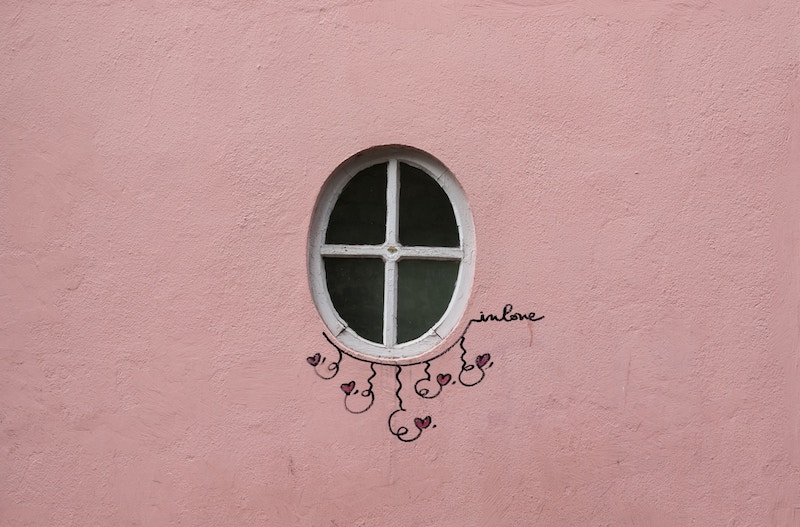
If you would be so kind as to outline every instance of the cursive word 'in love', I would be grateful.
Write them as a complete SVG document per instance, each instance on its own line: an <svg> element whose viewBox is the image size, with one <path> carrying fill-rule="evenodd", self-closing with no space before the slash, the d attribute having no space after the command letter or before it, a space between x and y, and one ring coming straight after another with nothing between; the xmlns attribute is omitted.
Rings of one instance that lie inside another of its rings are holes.
<svg viewBox="0 0 800 527"><path fill-rule="evenodd" d="M503 309L502 315L490 314L485 314L481 310L479 319L472 319L476 322L498 321L503 322L508 322L520 320L528 320L532 322L538 321L544 319L543 315L537 317L536 312L525 313L513 312L513 304L506 304Z"/></svg>

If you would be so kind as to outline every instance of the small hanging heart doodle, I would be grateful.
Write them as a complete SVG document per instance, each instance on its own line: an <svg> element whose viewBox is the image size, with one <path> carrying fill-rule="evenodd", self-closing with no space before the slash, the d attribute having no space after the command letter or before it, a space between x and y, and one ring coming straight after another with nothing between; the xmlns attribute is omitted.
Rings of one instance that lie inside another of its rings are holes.
<svg viewBox="0 0 800 527"><path fill-rule="evenodd" d="M350 381L349 383L345 383L340 386L342 391L347 395L350 395L353 390L355 386L355 381Z"/></svg>
<svg viewBox="0 0 800 527"><path fill-rule="evenodd" d="M320 353L316 353L315 355L307 357L307 359L306 359L309 364L313 366L317 366L319 364L321 357Z"/></svg>
<svg viewBox="0 0 800 527"><path fill-rule="evenodd" d="M431 423L431 417L427 415L424 419L418 418L414 418L414 422L416 426L420 431L427 428Z"/></svg>
<svg viewBox="0 0 800 527"><path fill-rule="evenodd" d="M478 368L481 368L489 362L490 358L490 354L486 353L488 354L479 355L476 359L476 364Z"/></svg>
<svg viewBox="0 0 800 527"><path fill-rule="evenodd" d="M441 386L443 386L449 383L451 379L451 375L449 374L438 374L436 379L438 384Z"/></svg>

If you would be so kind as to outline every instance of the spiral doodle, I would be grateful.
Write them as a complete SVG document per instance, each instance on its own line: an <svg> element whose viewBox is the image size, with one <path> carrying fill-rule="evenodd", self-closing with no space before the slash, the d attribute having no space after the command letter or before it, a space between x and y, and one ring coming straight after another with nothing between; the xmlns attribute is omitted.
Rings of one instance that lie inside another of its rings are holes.
<svg viewBox="0 0 800 527"><path fill-rule="evenodd" d="M426 362L424 371L425 377L418 380L414 386L415 392L421 397L427 399L432 399L438 397L442 392L443 387L450 383L452 378L452 375L448 373L441 373L437 375L435 380L432 379L429 371L430 365L430 361ZM433 392L425 385L429 385L436 390Z"/></svg>
<svg viewBox="0 0 800 527"><path fill-rule="evenodd" d="M314 369L317 376L325 380L333 379L339 373L339 366L343 356L342 350L339 348L323 333L326 339L334 348L337 352L338 355L336 361L329 361L319 353L315 353L315 354L306 358L306 360ZM322 368L325 373L320 373L320 368L324 366L324 368Z"/></svg>
<svg viewBox="0 0 800 527"><path fill-rule="evenodd" d="M412 442L419 438L424 430L431 426L432 421L431 416L417 417L413 419L414 428L416 429L416 434L410 437L407 437L411 430L411 426L394 426L393 421L398 414L404 414L407 412L404 407L401 395L402 387L402 382L400 376L402 370L402 366L396 366L397 370L395 376L397 383L397 389L395 393L398 403L398 408L389 415L388 422L388 427L391 434L401 441L406 442Z"/></svg>
<svg viewBox="0 0 800 527"><path fill-rule="evenodd" d="M371 408L374 403L374 397L372 380L376 375L375 364L371 362L370 367L372 373L366 381L369 387L366 389L360 391L361 397L369 399L365 407L360 409L351 408L350 397L359 394L359 390L355 388L355 381L343 384L340 387L345 394L345 399L344 404L347 411L353 414L360 414L365 412Z"/></svg>
<svg viewBox="0 0 800 527"><path fill-rule="evenodd" d="M459 381L463 386L470 387L479 384L485 377L485 368L491 367L494 363L489 363L491 356L490 354L483 354L476 357L474 364L468 363L465 358L468 352L464 346L465 337L461 336L458 343L462 350L461 359L462 363L462 367L458 377ZM480 371L480 375L477 379L470 382L464 379L469 376L469 372L476 370Z"/></svg>

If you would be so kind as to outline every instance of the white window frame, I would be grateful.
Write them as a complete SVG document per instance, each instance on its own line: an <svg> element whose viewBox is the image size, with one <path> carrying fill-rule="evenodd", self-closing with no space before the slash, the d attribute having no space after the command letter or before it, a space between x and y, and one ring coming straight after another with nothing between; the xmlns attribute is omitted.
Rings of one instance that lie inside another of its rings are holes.
<svg viewBox="0 0 800 527"><path fill-rule="evenodd" d="M475 249L474 226L464 191L452 173L439 161L427 153L406 146L385 146L371 148L353 156L336 169L321 190L312 219L309 240L309 277L312 296L322 319L336 340L346 349L369 360L391 362L422 355L434 349L443 342L458 324L465 310L474 275ZM383 344L377 344L358 336L336 312L327 288L323 256L354 257L380 257L384 264L384 313ZM450 260L461 260L453 294L447 308L437 323L419 338L402 344L396 344L397 317L397 262L404 258ZM406 247L398 244L399 166L401 162L418 168L433 178L442 188L450 200L458 229L460 243L458 247ZM381 163L387 163L387 217L385 242L379 245L334 245L325 243L325 236L331 213L345 185L362 170Z"/></svg>

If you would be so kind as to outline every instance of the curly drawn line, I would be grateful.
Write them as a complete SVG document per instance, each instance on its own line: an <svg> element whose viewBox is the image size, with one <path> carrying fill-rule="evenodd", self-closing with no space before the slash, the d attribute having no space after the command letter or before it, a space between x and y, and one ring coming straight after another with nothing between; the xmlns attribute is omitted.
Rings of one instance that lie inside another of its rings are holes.
<svg viewBox="0 0 800 527"><path fill-rule="evenodd" d="M370 366L372 373L368 378L366 382L370 387L366 390L362 391L362 396L367 397L371 396L374 397L373 392L373 388L372 379L376 376L375 365L374 363L371 363Z"/></svg>
<svg viewBox="0 0 800 527"><path fill-rule="evenodd" d="M423 418L418 417L413 420L417 433L412 437L405 437L411 432L408 426L402 426L394 427L393 420L398 413L406 413L400 393L402 389L402 382L399 378L403 367L398 365L396 375L395 375L398 385L395 395L398 401L398 408L389 415L388 422L389 432L401 441L406 442L412 442L419 438L424 430L431 426L432 420L429 415Z"/></svg>
<svg viewBox="0 0 800 527"><path fill-rule="evenodd" d="M395 393L396 397L398 401L398 405L400 410L405 411L403 406L403 402L400 394L402 389L402 382L400 376L402 370L402 366L397 365L397 370L395 376L397 383L397 389Z"/></svg>
<svg viewBox="0 0 800 527"><path fill-rule="evenodd" d="M420 383L431 382L431 377L429 371L430 366L430 362L425 362L425 366L424 371L425 377L420 379L416 381L414 387L415 391L420 397L427 398L435 398L440 393L438 392L430 396L430 390L427 388L419 388Z"/></svg>
<svg viewBox="0 0 800 527"><path fill-rule="evenodd" d="M490 362L491 355L487 353L476 357L475 364L468 364L465 358L467 351L464 345L465 337L462 336L459 341L459 344L462 350L461 359L463 365L458 377L459 382L464 386L470 387L479 384L485 377L486 372L485 372L484 367L488 368L494 364ZM465 375L477 368L480 372L480 376L475 380L471 382L465 380Z"/></svg>
<svg viewBox="0 0 800 527"><path fill-rule="evenodd" d="M360 391L361 397L369 398L368 404L363 409L353 409L349 403L351 396L359 394L359 390L355 389L355 381L341 385L341 389L345 394L345 400L344 402L345 408L349 413L356 414L360 414L365 412L371 408L374 403L374 397L372 380L376 375L374 364L370 364L371 374L367 381L369 388Z"/></svg>
<svg viewBox="0 0 800 527"><path fill-rule="evenodd" d="M448 373L443 373L437 374L435 382L432 379L429 371L430 365L429 361L425 363L425 370L424 368L425 377L418 380L414 385L415 391L420 397L427 399L432 399L438 397L441 393L444 386L450 383L452 375ZM437 388L434 394L430 389L419 385L422 383L430 383Z"/></svg>
<svg viewBox="0 0 800 527"><path fill-rule="evenodd" d="M323 333L326 339L337 350L338 356L336 360L328 363L323 370L325 373L320 373L320 367L326 364L326 358L321 356L320 352L313 355L306 358L306 360L314 369L316 375L321 378L327 380L333 379L339 373L339 365L343 356L342 350L339 348Z"/></svg>

